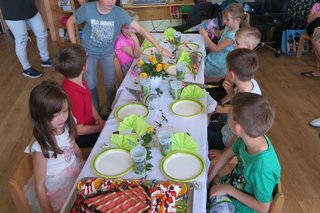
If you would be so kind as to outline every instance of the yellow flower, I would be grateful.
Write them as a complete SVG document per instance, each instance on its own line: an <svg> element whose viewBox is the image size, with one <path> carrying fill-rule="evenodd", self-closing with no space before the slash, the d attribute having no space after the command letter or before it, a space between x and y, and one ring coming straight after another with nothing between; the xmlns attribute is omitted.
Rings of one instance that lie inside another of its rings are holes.
<svg viewBox="0 0 320 213"><path fill-rule="evenodd" d="M156 71L159 72L163 70L163 65L160 63L156 65Z"/></svg>
<svg viewBox="0 0 320 213"><path fill-rule="evenodd" d="M141 59L139 59L137 63L137 66L140 67L144 64L144 61Z"/></svg>
<svg viewBox="0 0 320 213"><path fill-rule="evenodd" d="M153 64L157 64L158 63L156 58L153 56L151 56L148 58L151 63Z"/></svg>
<svg viewBox="0 0 320 213"><path fill-rule="evenodd" d="M148 77L147 73L143 72L141 72L139 76L140 78L144 79Z"/></svg>
<svg viewBox="0 0 320 213"><path fill-rule="evenodd" d="M148 134L152 134L154 132L154 128L152 127L148 127L146 130L146 131Z"/></svg>
<svg viewBox="0 0 320 213"><path fill-rule="evenodd" d="M167 65L169 64L163 64L163 69L166 70L167 70L169 66Z"/></svg>

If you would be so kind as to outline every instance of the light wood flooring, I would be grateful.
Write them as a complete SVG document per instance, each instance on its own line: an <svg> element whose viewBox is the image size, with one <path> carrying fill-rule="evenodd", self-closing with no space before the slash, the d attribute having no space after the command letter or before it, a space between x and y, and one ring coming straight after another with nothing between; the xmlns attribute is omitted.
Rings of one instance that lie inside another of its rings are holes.
<svg viewBox="0 0 320 213"><path fill-rule="evenodd" d="M308 126L308 121L320 115L320 80L308 79L300 76L301 71L315 70L315 61L313 55L303 56L299 59L283 55L276 59L268 49L259 49L260 67L256 77L262 89L264 95L270 99L275 107L277 115L274 125L268 134L272 141L281 163L282 169L282 175L281 179L286 200L284 209L285 213L319 212L320 206L320 146L319 131ZM16 212L7 189L7 182L24 153L23 152L31 137L31 126L28 111L28 99L31 89L43 80L48 79L59 81L63 78L52 69L44 69L39 66L40 62L34 38L29 45L28 51L31 64L45 73L41 79L32 79L22 76L22 69L15 55L13 38L3 33L0 37L0 98L1 102L0 123L0 212ZM59 48L54 42L49 41L49 49L52 57Z"/></svg>

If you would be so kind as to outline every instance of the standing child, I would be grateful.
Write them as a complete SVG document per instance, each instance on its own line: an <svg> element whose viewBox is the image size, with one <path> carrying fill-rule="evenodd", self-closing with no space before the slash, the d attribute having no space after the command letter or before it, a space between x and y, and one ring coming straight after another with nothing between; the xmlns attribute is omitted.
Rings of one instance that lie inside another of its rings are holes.
<svg viewBox="0 0 320 213"><path fill-rule="evenodd" d="M273 191L280 179L281 170L279 161L270 140L265 134L271 127L273 123L275 115L274 110L268 101L262 96L250 93L239 93L232 99L231 108L229 115L229 124L232 130L238 137L236 141L218 160L209 173L208 181L212 184L209 194L210 204L210 212L214 212L213 209L215 205L214 201L216 196L224 196L230 198L236 212L269 212ZM219 171L235 156L237 156L238 162L234 169L227 175L215 180Z"/></svg>
<svg viewBox="0 0 320 213"><path fill-rule="evenodd" d="M111 113L111 106L116 93L115 82L114 53L114 44L116 39L120 32L121 25L129 25L135 29L147 39L150 40L161 54L167 57L171 57L171 55L168 51L161 47L159 43L153 38L151 34L144 29L140 24L127 14L121 7L115 6L116 0L100 0L96 2L90 2L82 5L67 21L67 27L69 36L72 43L76 43L74 25L84 23L83 37L81 41L88 54L88 69L85 75L86 81L90 89L91 97L93 103L98 112L99 110L99 99L97 87L97 80L96 65L98 60L102 67L107 100L107 112Z"/></svg>
<svg viewBox="0 0 320 213"><path fill-rule="evenodd" d="M120 33L116 41L115 48L115 53L118 59L122 69L123 75L126 75L134 59L135 59L139 58L141 54L141 50L140 46L139 41L136 35L136 31L129 25L122 25ZM130 16L134 18L135 21L138 21L138 16L132 11L127 11Z"/></svg>
<svg viewBox="0 0 320 213"><path fill-rule="evenodd" d="M65 77L62 82L62 86L68 95L70 99L72 107L72 111L73 115L76 119L77 125L77 133L76 142L80 148L87 147L93 147L97 140L99 136L101 131L105 124L105 120L103 120L96 110L91 101L90 95L90 91L85 81L83 76L87 69L87 58L86 53L83 47L76 44L72 44L61 50L57 53L56 57L53 62L54 67Z"/></svg>
<svg viewBox="0 0 320 213"><path fill-rule="evenodd" d="M258 68L258 57L255 51L248 49L240 48L236 49L228 54L226 59L227 69L227 77L225 78L231 79L223 81L223 86L227 92L228 96L227 96L231 101L236 93L248 92L257 94L261 96L261 91L257 81L253 78ZM236 138L236 137L231 130L229 125L224 122L210 122L208 128L209 157L211 159L217 157L219 157L222 152L232 145ZM236 85L235 89L232 85Z"/></svg>
<svg viewBox="0 0 320 213"><path fill-rule="evenodd" d="M217 30L213 32L216 37L220 37L218 44L212 42L204 28L200 28L199 32L203 38L207 46L211 52L206 56L205 61L205 81L207 82L218 81L225 77L226 72L226 68L225 59L227 55L230 51L234 50L235 34L237 30L241 27L249 26L249 14L245 13L243 8L241 4L237 3L233 3L228 6L223 12L225 28L221 31Z"/></svg>
<svg viewBox="0 0 320 213"><path fill-rule="evenodd" d="M74 140L76 129L75 121L71 113L71 106L67 95L58 83L51 81L44 81L32 90L29 101L29 108L31 117L33 124L33 134L35 139L32 144L27 147L24 152L31 153L32 157L34 176L25 189L26 198L29 199L29 204L33 212L59 212L73 186L75 181L79 174L83 164L81 161L82 157L80 150Z"/></svg>

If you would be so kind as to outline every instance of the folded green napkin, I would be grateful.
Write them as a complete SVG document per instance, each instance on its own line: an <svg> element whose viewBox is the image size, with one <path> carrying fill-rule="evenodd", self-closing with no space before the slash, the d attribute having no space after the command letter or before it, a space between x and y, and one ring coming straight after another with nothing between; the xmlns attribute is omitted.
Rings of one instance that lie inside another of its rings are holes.
<svg viewBox="0 0 320 213"><path fill-rule="evenodd" d="M196 142L195 142L191 136L186 133L177 133L172 136L172 151L186 151L196 153L198 152L198 146Z"/></svg>
<svg viewBox="0 0 320 213"><path fill-rule="evenodd" d="M146 122L144 117L140 115L133 114L124 118L123 121L120 122L118 129L119 132L127 130L132 129L140 136L143 136L146 132L147 128L152 127Z"/></svg>
<svg viewBox="0 0 320 213"><path fill-rule="evenodd" d="M173 40L174 36L174 32L176 32L176 30L170 27L166 29L163 34L163 37L169 40Z"/></svg>
<svg viewBox="0 0 320 213"><path fill-rule="evenodd" d="M141 46L142 49L149 48L149 47L153 47L154 46L149 40L145 39Z"/></svg>
<svg viewBox="0 0 320 213"><path fill-rule="evenodd" d="M111 143L115 145L120 148L130 151L133 148L138 144L138 142L136 134L121 135L119 134L112 134L111 139Z"/></svg>
<svg viewBox="0 0 320 213"><path fill-rule="evenodd" d="M180 63L184 62L188 65L191 66L191 59L189 53L187 51L183 50L184 51L181 51L178 57L177 64Z"/></svg>
<svg viewBox="0 0 320 213"><path fill-rule="evenodd" d="M199 99L205 97L205 94L204 90L199 87L200 86L194 85L189 85L187 86L182 90L181 95L181 99Z"/></svg>

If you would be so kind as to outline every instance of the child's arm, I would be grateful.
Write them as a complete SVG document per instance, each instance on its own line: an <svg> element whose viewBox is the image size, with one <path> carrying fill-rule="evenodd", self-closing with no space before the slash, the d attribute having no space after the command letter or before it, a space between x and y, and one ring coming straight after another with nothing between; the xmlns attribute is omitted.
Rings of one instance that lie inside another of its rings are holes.
<svg viewBox="0 0 320 213"><path fill-rule="evenodd" d="M41 208L43 212L53 212L49 199L47 195L47 190L45 184L46 176L47 164L47 160L43 155L42 153L38 152L33 152L32 155L32 159L34 174L35 191Z"/></svg>
<svg viewBox="0 0 320 213"><path fill-rule="evenodd" d="M106 121L102 119L98 112L96 110L93 104L92 103L92 107L93 117L95 121L95 124L100 126L101 130L100 131L102 130L104 126Z"/></svg>
<svg viewBox="0 0 320 213"><path fill-rule="evenodd" d="M136 20L133 20L130 26L137 30L137 31L153 44L159 52L162 55L166 57L172 58L172 56L170 52L166 50L162 47L160 45L149 32L142 27Z"/></svg>
<svg viewBox="0 0 320 213"><path fill-rule="evenodd" d="M132 33L130 36L131 38L134 42L134 48L132 48L129 46L122 46L120 49L128 55L136 59L140 57L141 53L141 50L138 38L137 38L136 34Z"/></svg>
<svg viewBox="0 0 320 213"><path fill-rule="evenodd" d="M232 43L234 43L232 39L228 38L222 41L217 44L213 43L209 37L208 34L203 27L199 29L199 32L203 38L205 42L205 43L210 50L214 52L218 52L221 51L227 47L234 44Z"/></svg>
<svg viewBox="0 0 320 213"><path fill-rule="evenodd" d="M208 182L210 183L217 175L222 168L236 155L232 152L231 148L227 149L218 160L211 171L209 171Z"/></svg>
<svg viewBox="0 0 320 213"><path fill-rule="evenodd" d="M66 24L67 28L67 30L70 40L72 43L76 43L76 37L75 28L74 26L76 25L76 21L74 15L71 15L68 19Z"/></svg>
<svg viewBox="0 0 320 213"><path fill-rule="evenodd" d="M235 95L235 91L233 87L234 85L235 84L230 81L226 80L225 79L222 85L225 90L227 93L227 97L224 97L223 100L220 101L225 103L229 100L233 100L232 99Z"/></svg>
<svg viewBox="0 0 320 213"><path fill-rule="evenodd" d="M266 203L263 203L259 201L253 197L239 190L228 184L221 184L213 186L210 190L210 199L215 196L222 195L229 195L235 199L239 201L250 208L251 208L259 212L268 212L270 208L270 202Z"/></svg>

